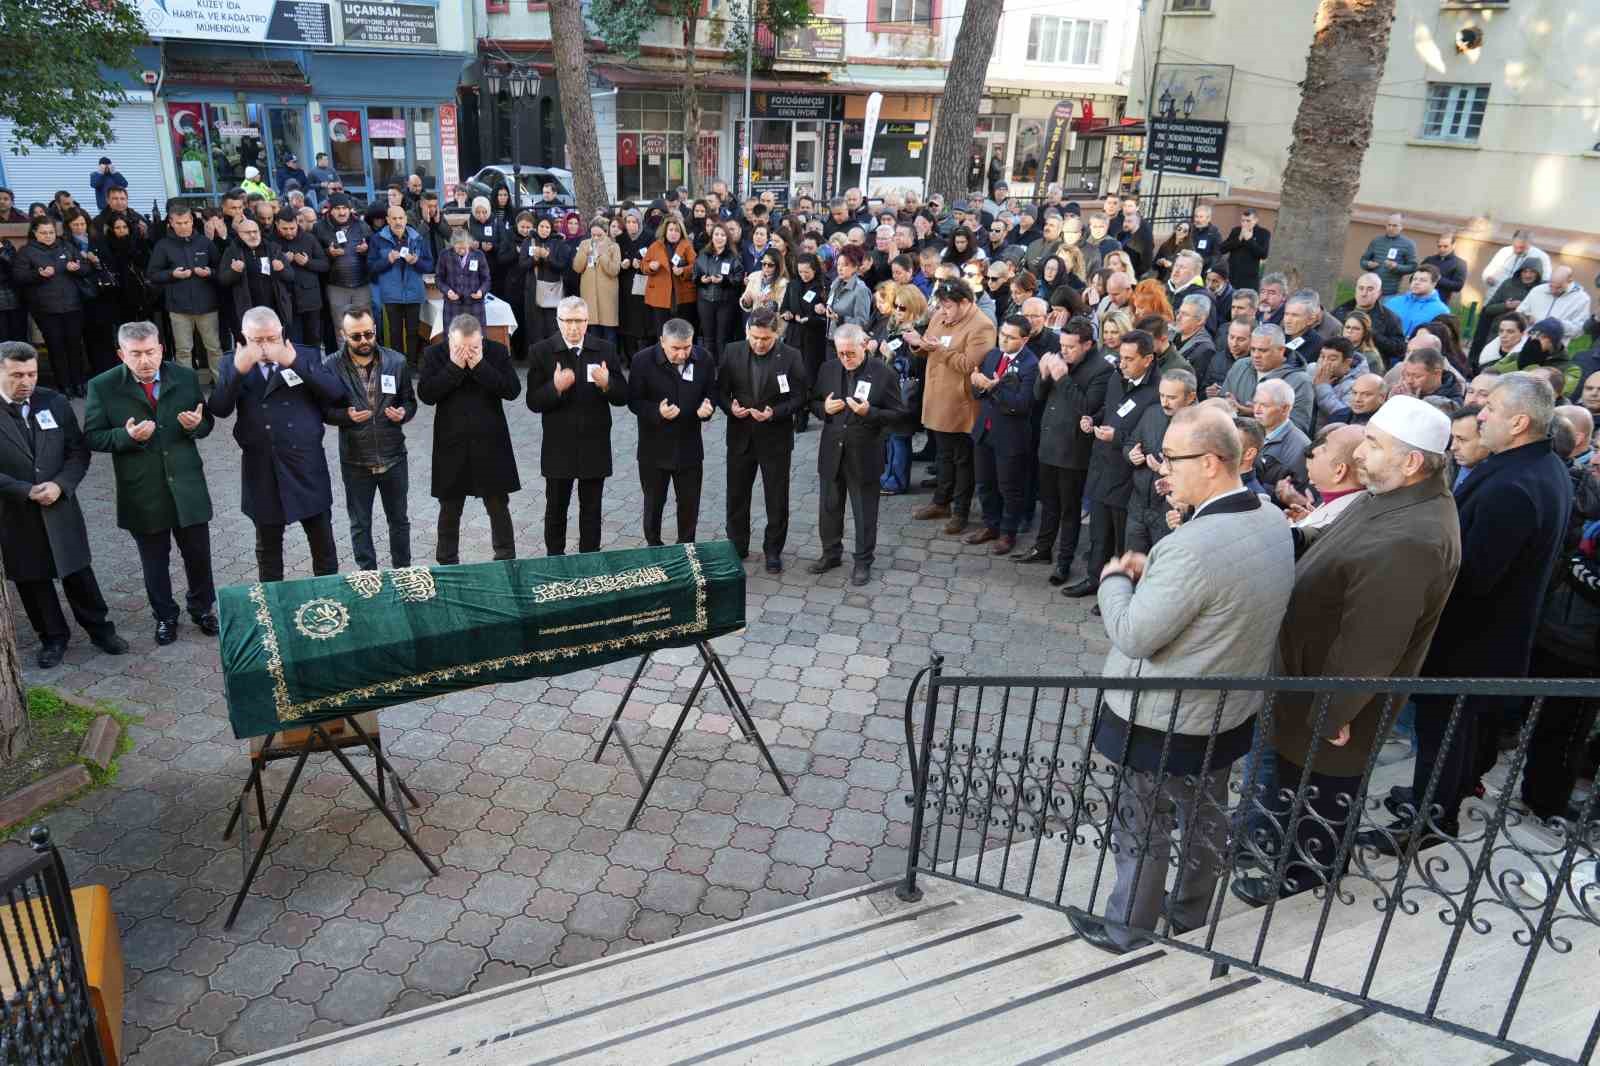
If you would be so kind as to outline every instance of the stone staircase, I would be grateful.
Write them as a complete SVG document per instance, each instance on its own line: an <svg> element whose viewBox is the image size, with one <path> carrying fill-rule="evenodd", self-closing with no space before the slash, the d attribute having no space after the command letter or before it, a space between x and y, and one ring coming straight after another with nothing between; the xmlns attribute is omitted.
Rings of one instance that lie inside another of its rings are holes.
<svg viewBox="0 0 1600 1066"><path fill-rule="evenodd" d="M1502 1050L1241 969L1212 981L1210 961L1177 948L1157 945L1117 958L1082 944L1061 912L1032 901L925 876L921 901L901 902L891 882L852 890L317 1038L243 1060L240 1064L534 1066L556 1063L688 1064L693 1063L1115 1063L1409 1063L1494 1064L1526 1061ZM1351 879L1348 897L1328 905L1308 894L1278 904L1269 917L1230 898L1216 927L1187 937L1247 958L1260 942L1262 964L1304 975L1343 989L1360 989L1384 919L1369 883ZM1541 952L1508 1037L1570 1057L1579 1054L1595 1018L1594 984L1600 929L1578 919L1564 924L1573 950ZM1436 1016L1477 1027L1495 1027L1526 953L1510 936L1519 921L1488 911L1495 932L1461 937ZM1451 931L1427 895L1414 914L1396 913L1370 995L1404 1008L1425 1011ZM1072 858L1064 883L1068 899L1089 899L1095 864ZM1054 891L1063 855L1044 848L1034 891ZM1024 885L1019 848L1004 882L1016 892ZM986 857L985 883L998 881L998 860ZM1314 961L1307 954L1319 925L1325 930Z"/></svg>

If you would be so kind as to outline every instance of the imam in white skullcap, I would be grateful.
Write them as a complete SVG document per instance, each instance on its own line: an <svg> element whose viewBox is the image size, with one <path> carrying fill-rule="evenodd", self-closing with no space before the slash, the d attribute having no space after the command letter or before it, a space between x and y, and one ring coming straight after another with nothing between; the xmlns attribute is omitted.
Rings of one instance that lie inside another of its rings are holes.
<svg viewBox="0 0 1600 1066"><path fill-rule="evenodd" d="M1369 425L1382 430L1411 447L1437 454L1444 454L1449 448L1451 427L1450 419L1443 412L1424 401L1411 396L1395 396L1386 401L1369 421Z"/></svg>
<svg viewBox="0 0 1600 1066"><path fill-rule="evenodd" d="M260 170L252 165L245 168L245 176L246 180L259 180L260 176Z"/></svg>

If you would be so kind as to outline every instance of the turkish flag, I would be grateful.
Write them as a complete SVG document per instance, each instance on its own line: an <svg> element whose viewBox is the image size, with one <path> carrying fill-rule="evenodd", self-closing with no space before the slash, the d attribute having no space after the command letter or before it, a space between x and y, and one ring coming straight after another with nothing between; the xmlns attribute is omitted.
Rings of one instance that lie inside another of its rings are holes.
<svg viewBox="0 0 1600 1066"><path fill-rule="evenodd" d="M638 165L638 139L636 134L623 134L618 136L618 161L620 165L629 166Z"/></svg>

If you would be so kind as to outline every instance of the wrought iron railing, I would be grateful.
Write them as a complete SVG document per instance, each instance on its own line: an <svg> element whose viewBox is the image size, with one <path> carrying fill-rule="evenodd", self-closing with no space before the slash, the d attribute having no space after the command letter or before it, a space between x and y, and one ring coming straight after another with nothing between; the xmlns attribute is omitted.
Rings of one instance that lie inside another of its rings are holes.
<svg viewBox="0 0 1600 1066"><path fill-rule="evenodd" d="M1600 1039L1593 978L1600 970L1600 811L1594 788L1568 818L1537 819L1516 801L1534 731L1550 697L1600 700L1600 683L1588 681L1225 678L951 677L937 656L911 686L904 711L912 767L911 840L901 898L919 898L918 878L930 875L1079 914L1096 915L1125 942L1143 938L1209 958L1215 978L1236 967L1545 1061L1588 1064ZM1516 746L1502 755L1484 802L1468 801L1459 820L1435 801L1441 773L1431 771L1421 799L1382 794L1386 778L1410 777L1410 763L1379 758L1410 695L1450 698L1445 745L1485 703L1523 708ZM1306 749L1283 755L1314 772L1329 761L1329 700L1360 693L1378 702L1378 727L1355 788L1323 798L1308 772L1291 788L1275 786L1262 770L1290 713L1305 719ZM1130 925L1134 902L1111 914L1112 865L1136 881L1151 863L1172 886L1151 929ZM1184 927L1172 902L1191 876L1215 880L1201 919ZM1127 700L1121 715L1143 725L1143 761L1133 758L1131 730L1108 729L1107 695ZM1247 755L1238 758L1240 700L1255 705ZM1180 749L1197 770L1232 763L1225 784L1182 768ZM1195 702L1212 710L1208 732L1193 734ZM1181 706L1190 725L1187 741L1174 738Z"/></svg>
<svg viewBox="0 0 1600 1066"><path fill-rule="evenodd" d="M85 975L84 957L66 873L45 829L34 828L31 849L17 844L0 849L0 989L0 1062L8 1066L99 1066L105 1062Z"/></svg>

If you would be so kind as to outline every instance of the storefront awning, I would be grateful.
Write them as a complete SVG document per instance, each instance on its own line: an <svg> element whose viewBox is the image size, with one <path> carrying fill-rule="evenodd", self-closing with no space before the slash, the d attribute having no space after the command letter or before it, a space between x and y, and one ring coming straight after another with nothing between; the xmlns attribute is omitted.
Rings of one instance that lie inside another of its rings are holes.
<svg viewBox="0 0 1600 1066"><path fill-rule="evenodd" d="M991 97L1000 96L1059 99L1076 99L1086 97L1127 97L1128 87L1109 83L1051 82L1017 82L991 79L985 82L985 94Z"/></svg>
<svg viewBox="0 0 1600 1066"><path fill-rule="evenodd" d="M361 98L383 100L401 98L411 100L454 101L458 84L469 59L465 56L393 55L359 55L328 53L317 53L313 57L310 73L318 98Z"/></svg>
<svg viewBox="0 0 1600 1066"><path fill-rule="evenodd" d="M197 86L280 94L309 94L311 90L309 80L299 64L289 59L234 59L211 56L190 56L174 55L169 52L164 59L163 81L166 86Z"/></svg>

